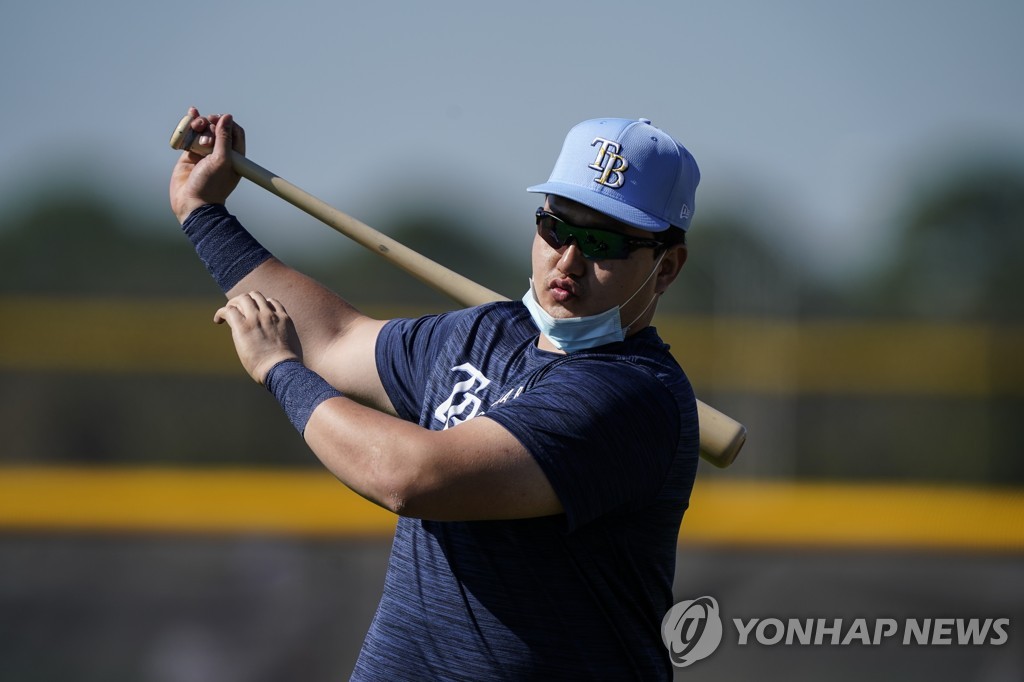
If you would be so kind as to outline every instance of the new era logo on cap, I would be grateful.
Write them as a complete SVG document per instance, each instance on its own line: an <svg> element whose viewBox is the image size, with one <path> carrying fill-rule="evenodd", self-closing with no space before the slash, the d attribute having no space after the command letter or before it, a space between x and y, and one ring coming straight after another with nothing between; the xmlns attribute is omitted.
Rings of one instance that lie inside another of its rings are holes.
<svg viewBox="0 0 1024 682"><path fill-rule="evenodd" d="M679 143L645 119L609 119L586 120L573 128L567 136L548 182L530 187L528 191L567 197L633 226L654 232L662 231L671 226L687 229L692 218L695 193L700 174L692 155Z"/></svg>

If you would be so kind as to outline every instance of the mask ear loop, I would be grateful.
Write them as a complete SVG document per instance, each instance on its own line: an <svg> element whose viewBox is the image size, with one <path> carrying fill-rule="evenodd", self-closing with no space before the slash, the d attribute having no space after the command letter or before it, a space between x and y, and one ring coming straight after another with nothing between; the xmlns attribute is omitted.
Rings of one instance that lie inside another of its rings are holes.
<svg viewBox="0 0 1024 682"><path fill-rule="evenodd" d="M667 252L667 248L659 257L652 271L632 296L619 306L619 311L632 300L646 285L658 270ZM640 313L628 324L623 327L624 331L628 333L631 326L646 313L660 296L662 292L655 292L650 301Z"/></svg>

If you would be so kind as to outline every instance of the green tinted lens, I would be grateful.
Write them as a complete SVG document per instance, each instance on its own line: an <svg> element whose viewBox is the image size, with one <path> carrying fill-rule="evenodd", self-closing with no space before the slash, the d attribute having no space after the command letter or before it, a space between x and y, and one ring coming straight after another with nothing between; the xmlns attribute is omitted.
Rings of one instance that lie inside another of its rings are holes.
<svg viewBox="0 0 1024 682"><path fill-rule="evenodd" d="M559 245L565 245L571 237L575 241L584 256L589 259L620 259L628 257L630 253L630 239L626 236L618 233L601 230L594 230L572 226L557 220L552 220L552 231Z"/></svg>
<svg viewBox="0 0 1024 682"><path fill-rule="evenodd" d="M571 240L577 245L584 257L592 260L609 259L627 259L632 251L638 248L660 248L663 244L654 240L633 238L615 231L596 228L583 228L568 224L543 208L538 208L535 215L539 234L546 243L554 249L560 249Z"/></svg>

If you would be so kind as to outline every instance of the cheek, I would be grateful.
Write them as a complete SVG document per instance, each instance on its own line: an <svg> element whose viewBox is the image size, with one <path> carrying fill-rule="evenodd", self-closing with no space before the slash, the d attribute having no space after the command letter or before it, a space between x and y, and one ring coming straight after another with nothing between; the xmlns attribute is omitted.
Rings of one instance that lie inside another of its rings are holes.
<svg viewBox="0 0 1024 682"><path fill-rule="evenodd" d="M630 286L628 268L625 273L623 267L624 261L609 260L605 261L595 261L592 271L593 280L605 287L609 294L614 297L619 291L628 289Z"/></svg>
<svg viewBox="0 0 1024 682"><path fill-rule="evenodd" d="M644 287L644 281L651 272L645 265L629 261L618 261L610 260L605 262L599 262L594 269L594 279L605 287L608 299L617 304L621 304ZM646 285L653 286L653 276ZM655 264L651 263L649 268L653 269Z"/></svg>
<svg viewBox="0 0 1024 682"><path fill-rule="evenodd" d="M539 271L539 268L543 263L540 241L539 237L535 236L532 243L531 252L531 264L534 277L536 277Z"/></svg>
<svg viewBox="0 0 1024 682"><path fill-rule="evenodd" d="M535 236L533 240L531 252L532 269L535 277L539 275L543 275L549 272L553 264L557 262L559 254L555 251L545 242L539 236Z"/></svg>

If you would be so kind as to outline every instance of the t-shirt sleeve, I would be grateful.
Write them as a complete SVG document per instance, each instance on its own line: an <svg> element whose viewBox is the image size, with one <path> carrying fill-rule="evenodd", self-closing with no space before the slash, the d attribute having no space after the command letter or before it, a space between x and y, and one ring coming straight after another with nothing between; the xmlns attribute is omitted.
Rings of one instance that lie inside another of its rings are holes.
<svg viewBox="0 0 1024 682"><path fill-rule="evenodd" d="M631 363L587 360L567 363L552 371L516 399L491 407L485 415L504 426L527 448L542 468L563 505L570 531L613 510L626 509L656 496L664 484L679 442L680 410L671 391L647 369Z"/></svg>
<svg viewBox="0 0 1024 682"><path fill-rule="evenodd" d="M398 415L405 420L416 422L419 417L429 375L433 364L429 359L438 357L441 348L461 319L460 310L455 312L412 319L394 319L385 324L378 336L375 349L377 369L384 388Z"/></svg>

